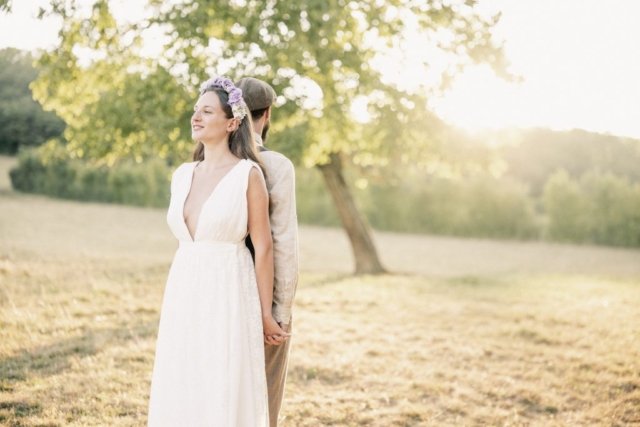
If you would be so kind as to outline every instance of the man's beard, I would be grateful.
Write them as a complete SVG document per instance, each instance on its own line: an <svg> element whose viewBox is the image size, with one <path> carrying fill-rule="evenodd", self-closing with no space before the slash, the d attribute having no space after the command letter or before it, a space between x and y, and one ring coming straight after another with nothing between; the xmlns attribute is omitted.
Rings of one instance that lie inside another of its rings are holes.
<svg viewBox="0 0 640 427"><path fill-rule="evenodd" d="M262 130L261 136L263 144L266 143L267 138L270 125L270 122L266 122Z"/></svg>

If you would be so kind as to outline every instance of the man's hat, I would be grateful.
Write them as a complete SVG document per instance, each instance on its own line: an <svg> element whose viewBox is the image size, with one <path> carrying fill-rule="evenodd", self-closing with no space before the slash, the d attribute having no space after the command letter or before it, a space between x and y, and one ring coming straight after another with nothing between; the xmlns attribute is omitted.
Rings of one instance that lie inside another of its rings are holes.
<svg viewBox="0 0 640 427"><path fill-rule="evenodd" d="M250 77L244 77L235 85L242 90L242 95L249 110L253 111L265 109L273 104L276 98L275 90L267 83L258 79Z"/></svg>

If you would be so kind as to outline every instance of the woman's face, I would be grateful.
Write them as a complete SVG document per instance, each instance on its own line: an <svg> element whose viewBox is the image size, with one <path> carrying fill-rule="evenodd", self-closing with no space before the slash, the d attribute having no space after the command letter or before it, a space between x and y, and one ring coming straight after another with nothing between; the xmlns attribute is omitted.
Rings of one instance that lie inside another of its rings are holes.
<svg viewBox="0 0 640 427"><path fill-rule="evenodd" d="M206 142L215 142L225 139L233 129L233 119L227 118L222 108L218 95L214 91L210 91L203 94L198 100L194 107L194 112L191 119L192 138L197 141Z"/></svg>

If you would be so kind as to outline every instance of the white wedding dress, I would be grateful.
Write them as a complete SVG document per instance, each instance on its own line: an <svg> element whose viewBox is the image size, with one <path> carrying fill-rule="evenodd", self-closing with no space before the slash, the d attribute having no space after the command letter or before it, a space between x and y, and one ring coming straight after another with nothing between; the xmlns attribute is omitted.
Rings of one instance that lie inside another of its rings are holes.
<svg viewBox="0 0 640 427"><path fill-rule="evenodd" d="M164 426L179 427L211 426L230 427L267 427L269 423L261 312L254 267L250 253L244 242L248 227L247 192L249 171L257 164L249 160L241 160L220 181L203 205L192 240L183 215L184 203L191 188L196 162L182 163L172 175L171 196L167 217L169 227L179 243L168 274L161 310L149 402L148 425L152 427Z"/></svg>

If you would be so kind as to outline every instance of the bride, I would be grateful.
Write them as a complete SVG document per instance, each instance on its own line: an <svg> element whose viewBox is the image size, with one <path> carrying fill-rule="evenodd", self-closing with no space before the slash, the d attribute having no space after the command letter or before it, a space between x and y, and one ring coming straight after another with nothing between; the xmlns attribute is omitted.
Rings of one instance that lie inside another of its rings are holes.
<svg viewBox="0 0 640 427"><path fill-rule="evenodd" d="M255 151L251 121L240 89L224 76L203 83L191 120L193 138L197 143L192 162L183 163L172 173L170 202L166 221L179 244L170 267L162 301L149 401L148 426L197 426L260 427L269 425L263 342L269 337L287 338L289 334L282 330L272 316L273 270L272 242L268 214L268 195L262 168ZM244 240L247 235L251 236L255 251L255 267Z"/></svg>

